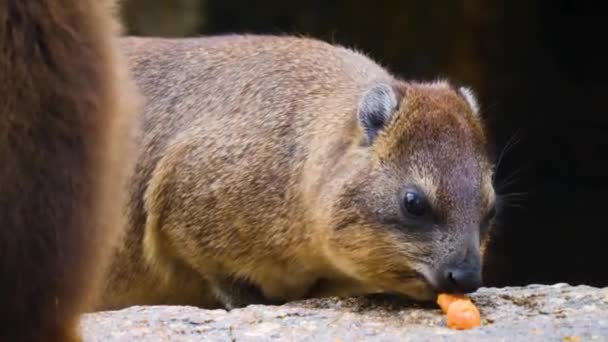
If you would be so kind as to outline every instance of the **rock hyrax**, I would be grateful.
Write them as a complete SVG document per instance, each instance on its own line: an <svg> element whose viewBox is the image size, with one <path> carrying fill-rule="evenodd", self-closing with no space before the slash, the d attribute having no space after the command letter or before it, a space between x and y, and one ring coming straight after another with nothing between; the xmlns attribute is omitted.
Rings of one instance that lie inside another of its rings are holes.
<svg viewBox="0 0 608 342"><path fill-rule="evenodd" d="M437 292L471 292L481 285L480 247L493 212L492 166L486 151L486 139L472 91L441 81L429 83L402 81L359 52L307 38L244 35L186 39L127 38L123 41L134 75L147 100L143 121L142 152L132 178L128 235L115 260L102 308L115 308L138 304L179 304L232 308L254 303L275 303L309 297L390 292L421 300L433 299Z"/></svg>

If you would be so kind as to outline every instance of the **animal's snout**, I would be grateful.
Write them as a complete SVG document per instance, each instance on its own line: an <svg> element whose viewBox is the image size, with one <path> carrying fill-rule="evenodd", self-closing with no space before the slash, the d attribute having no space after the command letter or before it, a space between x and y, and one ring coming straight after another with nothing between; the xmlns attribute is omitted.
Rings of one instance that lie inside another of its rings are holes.
<svg viewBox="0 0 608 342"><path fill-rule="evenodd" d="M437 269L435 277L435 286L437 292L446 293L461 293L461 294L473 292L482 286L482 281L481 262L479 253L475 250L469 250L464 258L454 258L445 263Z"/></svg>
<svg viewBox="0 0 608 342"><path fill-rule="evenodd" d="M448 267L440 274L438 292L447 293L468 293L476 291L480 287L482 286L482 279L480 267L470 267L466 266Z"/></svg>

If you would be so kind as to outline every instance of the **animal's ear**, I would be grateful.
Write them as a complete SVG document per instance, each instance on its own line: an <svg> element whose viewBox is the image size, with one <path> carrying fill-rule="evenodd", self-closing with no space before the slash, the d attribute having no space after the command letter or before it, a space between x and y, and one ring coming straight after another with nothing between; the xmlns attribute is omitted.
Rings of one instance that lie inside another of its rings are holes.
<svg viewBox="0 0 608 342"><path fill-rule="evenodd" d="M460 87L459 90L460 92L467 102L472 110L474 114L479 115L479 105L475 95L472 89L468 87Z"/></svg>
<svg viewBox="0 0 608 342"><path fill-rule="evenodd" d="M372 86L365 91L359 103L357 116L359 123L364 133L367 143L371 145L374 141L378 134L386 125L397 108L398 102L396 91L391 85L384 83L380 83Z"/></svg>

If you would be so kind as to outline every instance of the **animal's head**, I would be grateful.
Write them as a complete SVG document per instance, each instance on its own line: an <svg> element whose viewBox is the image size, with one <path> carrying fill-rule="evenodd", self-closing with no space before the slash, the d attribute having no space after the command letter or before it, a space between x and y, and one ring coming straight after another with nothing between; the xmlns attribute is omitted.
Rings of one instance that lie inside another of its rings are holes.
<svg viewBox="0 0 608 342"><path fill-rule="evenodd" d="M353 163L351 170L347 167L331 192L330 229L326 250L339 268L371 289L386 292L396 292L421 300L432 299L437 292L460 293L472 292L481 286L481 246L494 212L495 193L492 183L492 167L486 147L487 143L474 96L468 88L456 88L445 82L431 83L374 84L361 97L358 107L357 116L360 144L353 148L347 161Z"/></svg>

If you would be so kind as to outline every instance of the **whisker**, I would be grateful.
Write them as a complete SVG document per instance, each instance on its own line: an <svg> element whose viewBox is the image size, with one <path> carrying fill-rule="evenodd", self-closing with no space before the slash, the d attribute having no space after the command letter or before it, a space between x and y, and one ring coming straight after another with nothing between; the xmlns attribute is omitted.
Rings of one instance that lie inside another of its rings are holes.
<svg viewBox="0 0 608 342"><path fill-rule="evenodd" d="M528 168L528 166L523 166L516 169L509 175L500 181L496 186L499 191L515 183L520 180L520 176L521 176L524 170Z"/></svg>
<svg viewBox="0 0 608 342"><path fill-rule="evenodd" d="M528 192L513 192L499 195L500 207L505 208L510 208L527 209L523 204L527 203L528 196L532 193Z"/></svg>
<svg viewBox="0 0 608 342"><path fill-rule="evenodd" d="M521 141L521 129L518 129L508 140L507 142L501 151L501 152L496 163L495 170L495 174L498 174L500 167L500 166L505 155L516 145Z"/></svg>
<svg viewBox="0 0 608 342"><path fill-rule="evenodd" d="M514 197L517 198L521 198L527 196L528 196L532 193L530 192L510 192L512 193L501 194L500 197L503 198L510 198Z"/></svg>

